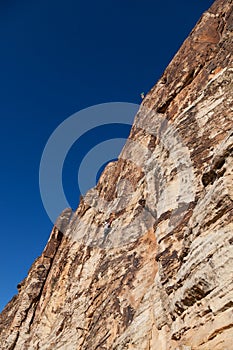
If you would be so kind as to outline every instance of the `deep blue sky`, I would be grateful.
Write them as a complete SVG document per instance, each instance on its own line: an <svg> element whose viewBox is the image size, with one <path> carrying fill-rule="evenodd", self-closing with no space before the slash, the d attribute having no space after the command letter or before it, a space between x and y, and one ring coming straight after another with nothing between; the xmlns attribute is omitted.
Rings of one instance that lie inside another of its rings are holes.
<svg viewBox="0 0 233 350"><path fill-rule="evenodd" d="M91 1L69 0L64 1L58 0L21 0L0 1L0 105L1 127L1 166L0 179L1 209L0 302L0 310L16 292L16 285L25 277L30 266L43 249L49 236L52 225L42 205L38 183L38 172L42 151L49 136L58 125L70 115L86 107L100 103L116 101L140 103L140 92L149 90L156 82L201 15L213 2L212 0L170 0L166 1L144 0L110 0ZM66 172L67 192L76 187L75 177L71 170ZM71 200L75 205L78 200L75 195Z"/></svg>

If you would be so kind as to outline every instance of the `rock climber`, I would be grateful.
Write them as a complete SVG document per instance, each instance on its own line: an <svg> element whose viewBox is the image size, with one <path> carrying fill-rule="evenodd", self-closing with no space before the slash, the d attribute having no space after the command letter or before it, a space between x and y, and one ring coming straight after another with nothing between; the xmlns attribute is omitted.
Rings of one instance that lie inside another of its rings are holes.
<svg viewBox="0 0 233 350"><path fill-rule="evenodd" d="M105 241L107 236L111 230L111 226L113 221L115 218L115 214L113 213L111 213L108 219L104 221L103 225L104 227L104 237L103 242Z"/></svg>

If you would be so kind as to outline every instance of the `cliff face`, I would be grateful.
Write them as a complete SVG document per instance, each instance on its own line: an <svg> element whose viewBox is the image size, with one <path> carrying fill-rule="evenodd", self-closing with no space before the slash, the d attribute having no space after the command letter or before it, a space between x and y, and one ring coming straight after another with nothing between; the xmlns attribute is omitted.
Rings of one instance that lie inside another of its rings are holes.
<svg viewBox="0 0 233 350"><path fill-rule="evenodd" d="M63 212L52 232L45 250L32 266L27 277L18 287L19 292L6 307L0 317L0 349L5 350L39 349L86 350L94 349L187 350L233 350L233 221L233 167L232 156L233 144L232 81L233 73L232 58L233 0L217 0L203 16L153 89L147 94L137 115L129 138L117 162L108 164L96 188L89 191L72 217L69 208Z"/></svg>

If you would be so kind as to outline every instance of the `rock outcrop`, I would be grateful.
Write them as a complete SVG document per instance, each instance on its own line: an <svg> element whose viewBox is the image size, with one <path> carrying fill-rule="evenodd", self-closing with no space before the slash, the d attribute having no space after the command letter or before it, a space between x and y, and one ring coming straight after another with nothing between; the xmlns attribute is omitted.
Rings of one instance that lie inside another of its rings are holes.
<svg viewBox="0 0 233 350"><path fill-rule="evenodd" d="M233 350L233 164L232 160L233 142L233 71L232 58L233 0L217 0L201 18L158 82L146 96L137 115L128 140L117 162L110 163L102 174L97 186L88 192L73 215L69 209L63 212L52 232L48 243L43 253L33 264L26 279L18 285L18 293L5 308L0 317L0 349L5 350L82 350L110 349L167 350Z"/></svg>

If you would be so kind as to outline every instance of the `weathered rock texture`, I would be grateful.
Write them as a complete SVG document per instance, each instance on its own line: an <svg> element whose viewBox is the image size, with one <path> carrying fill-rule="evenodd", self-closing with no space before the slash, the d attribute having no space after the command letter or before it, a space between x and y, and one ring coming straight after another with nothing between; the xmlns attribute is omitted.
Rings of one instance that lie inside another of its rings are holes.
<svg viewBox="0 0 233 350"><path fill-rule="evenodd" d="M233 74L232 57L233 0L217 0L202 17L156 85L147 95L137 115L128 141L117 162L108 165L95 189L90 190L70 220L71 211L66 210L61 216L42 255L35 261L26 279L17 286L19 291L2 312L0 320L0 349L5 350L48 349L77 350L113 349L164 350L229 350L233 349L233 173L232 152L233 148L232 81Z"/></svg>

